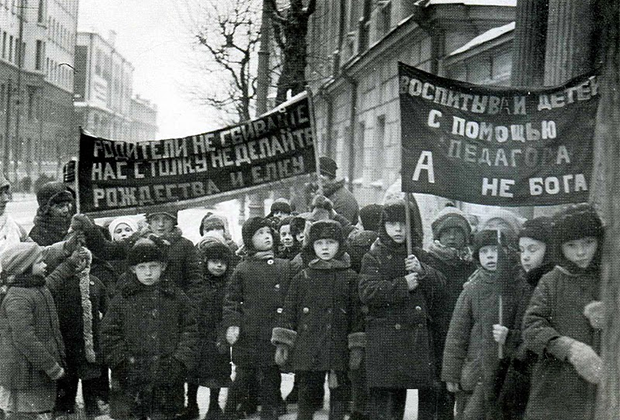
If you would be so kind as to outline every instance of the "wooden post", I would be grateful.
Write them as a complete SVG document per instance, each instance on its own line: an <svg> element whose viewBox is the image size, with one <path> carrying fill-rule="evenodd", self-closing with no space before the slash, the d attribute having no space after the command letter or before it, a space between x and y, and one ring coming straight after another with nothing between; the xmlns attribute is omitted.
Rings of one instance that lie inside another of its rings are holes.
<svg viewBox="0 0 620 420"><path fill-rule="evenodd" d="M617 161L620 154L620 0L608 0L601 3L597 21L603 28L601 40L603 45L603 71L599 90L601 95L596 128L601 146L599 158L606 191L600 207L606 215L607 222L602 267L602 288L601 295L606 307L607 317L602 339L601 350L604 368L603 377L598 389L599 393L595 418L599 420L608 420L617 419L620 412L620 359L618 351L620 347L620 261L620 243L618 239L620 234L620 172Z"/></svg>

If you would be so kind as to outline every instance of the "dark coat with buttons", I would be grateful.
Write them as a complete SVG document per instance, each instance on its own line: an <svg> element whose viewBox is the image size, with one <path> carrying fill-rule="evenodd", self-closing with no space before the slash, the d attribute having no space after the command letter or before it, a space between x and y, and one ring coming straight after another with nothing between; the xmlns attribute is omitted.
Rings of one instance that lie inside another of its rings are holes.
<svg viewBox="0 0 620 420"><path fill-rule="evenodd" d="M340 259L327 262L316 259L310 262L309 266L296 275L293 279L287 295L282 318L282 327L296 332L296 339L289 359L294 371L320 371L337 370L344 371L348 369L348 335L363 331L358 291L358 275L350 268L350 259L346 253Z"/></svg>
<svg viewBox="0 0 620 420"><path fill-rule="evenodd" d="M112 399L111 404L116 419L130 412L144 417L155 412L173 414L178 413L183 406L184 400L183 382L187 371L193 369L197 352L198 336L197 324L192 305L184 292L170 281L165 279L152 286L144 286L133 274L120 287L110 304L102 323L101 334L101 345L106 363L112 370L112 378L120 384L119 399Z"/></svg>
<svg viewBox="0 0 620 420"><path fill-rule="evenodd" d="M237 366L250 367L275 365L275 348L271 343L272 329L279 325L279 319L283 309L284 301L293 274L291 262L287 260L275 258L261 259L253 255L249 255L237 265L227 286L224 304L222 325L225 330L230 326L240 326L240 337L233 347L233 361Z"/></svg>
<svg viewBox="0 0 620 420"><path fill-rule="evenodd" d="M368 387L411 389L426 388L436 385L435 365L437 356L433 340L440 334L441 325L445 324L442 318L446 316L444 291L445 279L442 274L426 264L420 263L425 273L419 277L419 286L412 291L408 290L404 261L407 255L405 244L396 244L392 241L382 240L381 235L362 259L359 288L361 302L369 307L366 322L366 362ZM413 254L419 254L425 251L415 249Z"/></svg>

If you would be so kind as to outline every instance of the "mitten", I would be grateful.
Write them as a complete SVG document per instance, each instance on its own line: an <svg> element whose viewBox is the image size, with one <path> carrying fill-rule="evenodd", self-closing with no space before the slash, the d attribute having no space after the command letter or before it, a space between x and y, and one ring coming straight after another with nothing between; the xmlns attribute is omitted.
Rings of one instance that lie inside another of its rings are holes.
<svg viewBox="0 0 620 420"><path fill-rule="evenodd" d="M448 391L452 393L455 393L459 391L460 389L459 383L451 382L446 382L446 386Z"/></svg>
<svg viewBox="0 0 620 420"><path fill-rule="evenodd" d="M349 356L349 369L352 370L358 370L360 367L362 361L363 355L363 349L359 347L353 347L355 348L351 348Z"/></svg>
<svg viewBox="0 0 620 420"><path fill-rule="evenodd" d="M275 362L278 366L282 367L283 366L287 363L289 355L289 350L288 346L283 344L279 344L276 349L275 356Z"/></svg>
<svg viewBox="0 0 620 420"><path fill-rule="evenodd" d="M70 226L71 230L76 231L85 231L94 228L94 224L86 215L82 214L75 214L72 218Z"/></svg>
<svg viewBox="0 0 620 420"><path fill-rule="evenodd" d="M495 341L500 344L505 344L509 329L506 327L499 324L495 324L494 326L493 324L493 336Z"/></svg>
<svg viewBox="0 0 620 420"><path fill-rule="evenodd" d="M600 382L602 373L602 360L590 346L584 343L578 341L574 341L570 348L568 359L570 363L574 366L578 374L587 381L594 384L598 384Z"/></svg>
<svg viewBox="0 0 620 420"><path fill-rule="evenodd" d="M604 327L605 317L605 308L603 302L599 301L592 301L585 306L584 310L584 314L588 319L592 327L597 329L601 329Z"/></svg>
<svg viewBox="0 0 620 420"><path fill-rule="evenodd" d="M232 346L236 343L239 337L240 333L240 328L237 326L231 326L227 328L226 333L226 341Z"/></svg>

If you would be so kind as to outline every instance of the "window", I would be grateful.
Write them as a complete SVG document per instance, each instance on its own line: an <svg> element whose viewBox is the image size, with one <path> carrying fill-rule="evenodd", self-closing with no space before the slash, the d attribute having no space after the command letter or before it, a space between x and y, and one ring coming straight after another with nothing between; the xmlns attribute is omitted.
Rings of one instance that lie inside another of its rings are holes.
<svg viewBox="0 0 620 420"><path fill-rule="evenodd" d="M13 60L13 45L14 47L13 41L13 37L11 34L9 37L9 46L8 59L11 63Z"/></svg>
<svg viewBox="0 0 620 420"><path fill-rule="evenodd" d="M366 127L364 122L360 121L358 124L356 136L357 137L353 159L354 165L354 179L363 178L364 168L365 141L366 135Z"/></svg>
<svg viewBox="0 0 620 420"><path fill-rule="evenodd" d="M390 0L381 0L378 2L379 12L377 16L377 27L379 36L383 36L387 34L390 30L391 26L391 9L392 9Z"/></svg>
<svg viewBox="0 0 620 420"><path fill-rule="evenodd" d="M359 21L359 28L358 26L359 34L358 53L361 53L367 49L369 45L370 20L371 10L371 0L364 0L363 8L363 12L362 16Z"/></svg>
<svg viewBox="0 0 620 420"><path fill-rule="evenodd" d="M43 24L45 21L45 0L39 0L38 13L38 17L37 22Z"/></svg>
<svg viewBox="0 0 620 420"><path fill-rule="evenodd" d="M375 130L375 136L374 153L375 159L373 163L373 180L378 180L383 178L384 157L386 149L385 147L386 137L386 123L385 114L377 117L376 125Z"/></svg>
<svg viewBox="0 0 620 420"><path fill-rule="evenodd" d="M43 58L45 54L44 47L44 42L40 40L37 40L36 43L35 70L42 70L43 62Z"/></svg>
<svg viewBox="0 0 620 420"><path fill-rule="evenodd" d="M3 31L2 38L2 58L5 59L6 59L6 55L7 39L7 32L5 31Z"/></svg>

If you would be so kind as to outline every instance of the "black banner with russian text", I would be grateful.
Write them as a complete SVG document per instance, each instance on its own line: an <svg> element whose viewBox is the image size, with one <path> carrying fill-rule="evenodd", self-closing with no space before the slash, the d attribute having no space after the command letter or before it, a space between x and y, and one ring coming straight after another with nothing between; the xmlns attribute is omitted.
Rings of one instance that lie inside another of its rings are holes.
<svg viewBox="0 0 620 420"><path fill-rule="evenodd" d="M403 191L432 194L472 203L507 206L549 205L587 201L589 192L593 162L593 140L595 119L599 97L597 76L592 74L573 79L564 86L534 90L480 86L443 78L419 70L399 62L399 89L401 116L402 165Z"/></svg>
<svg viewBox="0 0 620 420"><path fill-rule="evenodd" d="M187 205L209 198L223 197L229 193L283 180L315 171L315 147L312 133L310 109L307 94L301 94L271 112L251 121L210 132L192 136L162 140L131 142L108 140L81 133L80 142L78 188L81 211L85 213L113 214L123 210L146 211L150 206L172 203Z"/></svg>

